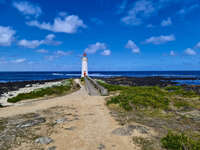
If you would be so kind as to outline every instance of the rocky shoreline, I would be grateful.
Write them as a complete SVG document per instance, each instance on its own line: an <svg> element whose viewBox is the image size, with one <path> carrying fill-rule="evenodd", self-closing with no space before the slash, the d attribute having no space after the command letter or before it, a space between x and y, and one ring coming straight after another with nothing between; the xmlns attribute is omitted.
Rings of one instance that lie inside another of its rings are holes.
<svg viewBox="0 0 200 150"><path fill-rule="evenodd" d="M185 78L171 77L167 77L155 76L153 77L119 77L103 78L97 78L95 79L100 79L105 81L106 82L110 84L118 85L135 86L157 86L164 87L170 85L176 85L180 82L176 82L179 80L183 81L190 80L199 80L199 78Z"/></svg>

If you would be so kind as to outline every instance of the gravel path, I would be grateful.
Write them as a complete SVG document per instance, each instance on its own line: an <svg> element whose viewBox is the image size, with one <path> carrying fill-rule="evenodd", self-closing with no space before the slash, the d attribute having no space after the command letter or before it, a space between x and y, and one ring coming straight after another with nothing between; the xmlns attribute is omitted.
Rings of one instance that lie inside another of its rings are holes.
<svg viewBox="0 0 200 150"><path fill-rule="evenodd" d="M57 150L105 150L135 150L140 149L135 145L134 145L130 136L122 136L111 133L117 128L121 127L111 116L107 108L104 103L105 103L104 97L98 96L89 96L84 86L81 86L80 90L69 95L64 96L55 98L48 100L37 101L29 103L29 102L23 104L19 106L14 106L0 109L0 117L10 117L21 114L25 114L33 112L43 111L52 107L66 107L63 113L65 115L69 106L73 108L76 114L74 121L67 121L57 120L60 124L59 128L55 126L55 131L49 137L54 141L44 147L47 149L50 147L54 147ZM15 149L26 150L31 149L26 143L26 146L22 146ZM58 108L55 113L59 112ZM77 79L76 82L80 82Z"/></svg>

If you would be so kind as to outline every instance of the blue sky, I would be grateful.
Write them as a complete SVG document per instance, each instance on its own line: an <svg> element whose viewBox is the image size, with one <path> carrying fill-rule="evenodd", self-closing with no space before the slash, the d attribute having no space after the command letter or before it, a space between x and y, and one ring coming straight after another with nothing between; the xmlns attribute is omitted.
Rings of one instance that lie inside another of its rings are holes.
<svg viewBox="0 0 200 150"><path fill-rule="evenodd" d="M94 71L123 71L127 70L131 71L158 70L199 70L200 66L200 1L198 0L83 0L59 0L55 1L37 0L0 0L0 71L79 71L81 66L81 56L85 51L88 55L89 61L89 70Z"/></svg>

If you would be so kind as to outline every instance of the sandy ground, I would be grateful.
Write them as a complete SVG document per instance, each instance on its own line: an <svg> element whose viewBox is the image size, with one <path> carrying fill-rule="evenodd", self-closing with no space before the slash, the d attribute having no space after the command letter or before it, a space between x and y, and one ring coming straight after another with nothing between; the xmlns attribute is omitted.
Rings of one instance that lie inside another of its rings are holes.
<svg viewBox="0 0 200 150"><path fill-rule="evenodd" d="M23 105L13 106L5 108L0 109L0 117L11 117L19 114L36 113L40 111L48 109L52 107L73 107L77 116L77 120L65 123L56 128L56 132L52 132L50 136L53 140L53 142L43 148L47 149L47 148L52 146L56 146L56 150L101 150L105 149L110 150L135 150L140 149L134 145L130 136L119 136L111 133L114 130L121 126L113 119L109 113L109 111L105 105L105 97L97 96L89 96L84 86L81 86L81 89L69 95L61 97L54 98L49 100L35 101L23 103ZM23 146L16 148L22 150L26 150L30 149L28 145ZM65 130L72 127L75 129L73 130ZM68 112L67 108L63 113L64 114ZM76 82L80 82L77 79Z"/></svg>

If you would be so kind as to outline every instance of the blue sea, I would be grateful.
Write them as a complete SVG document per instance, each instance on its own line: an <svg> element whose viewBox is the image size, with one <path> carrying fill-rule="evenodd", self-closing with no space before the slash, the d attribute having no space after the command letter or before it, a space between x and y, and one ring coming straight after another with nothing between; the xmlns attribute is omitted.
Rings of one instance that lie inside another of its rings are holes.
<svg viewBox="0 0 200 150"><path fill-rule="evenodd" d="M89 76L94 77L123 77L121 76L130 77L147 77L158 76L176 78L176 77L181 78L199 78L199 79L195 80L181 80L181 79L176 82L179 82L181 84L191 84L200 85L200 77L200 71L92 71L94 72L89 72ZM8 82L23 81L42 80L62 79L65 78L76 78L80 77L81 73L82 72L75 71L73 72L0 72L0 82Z"/></svg>

